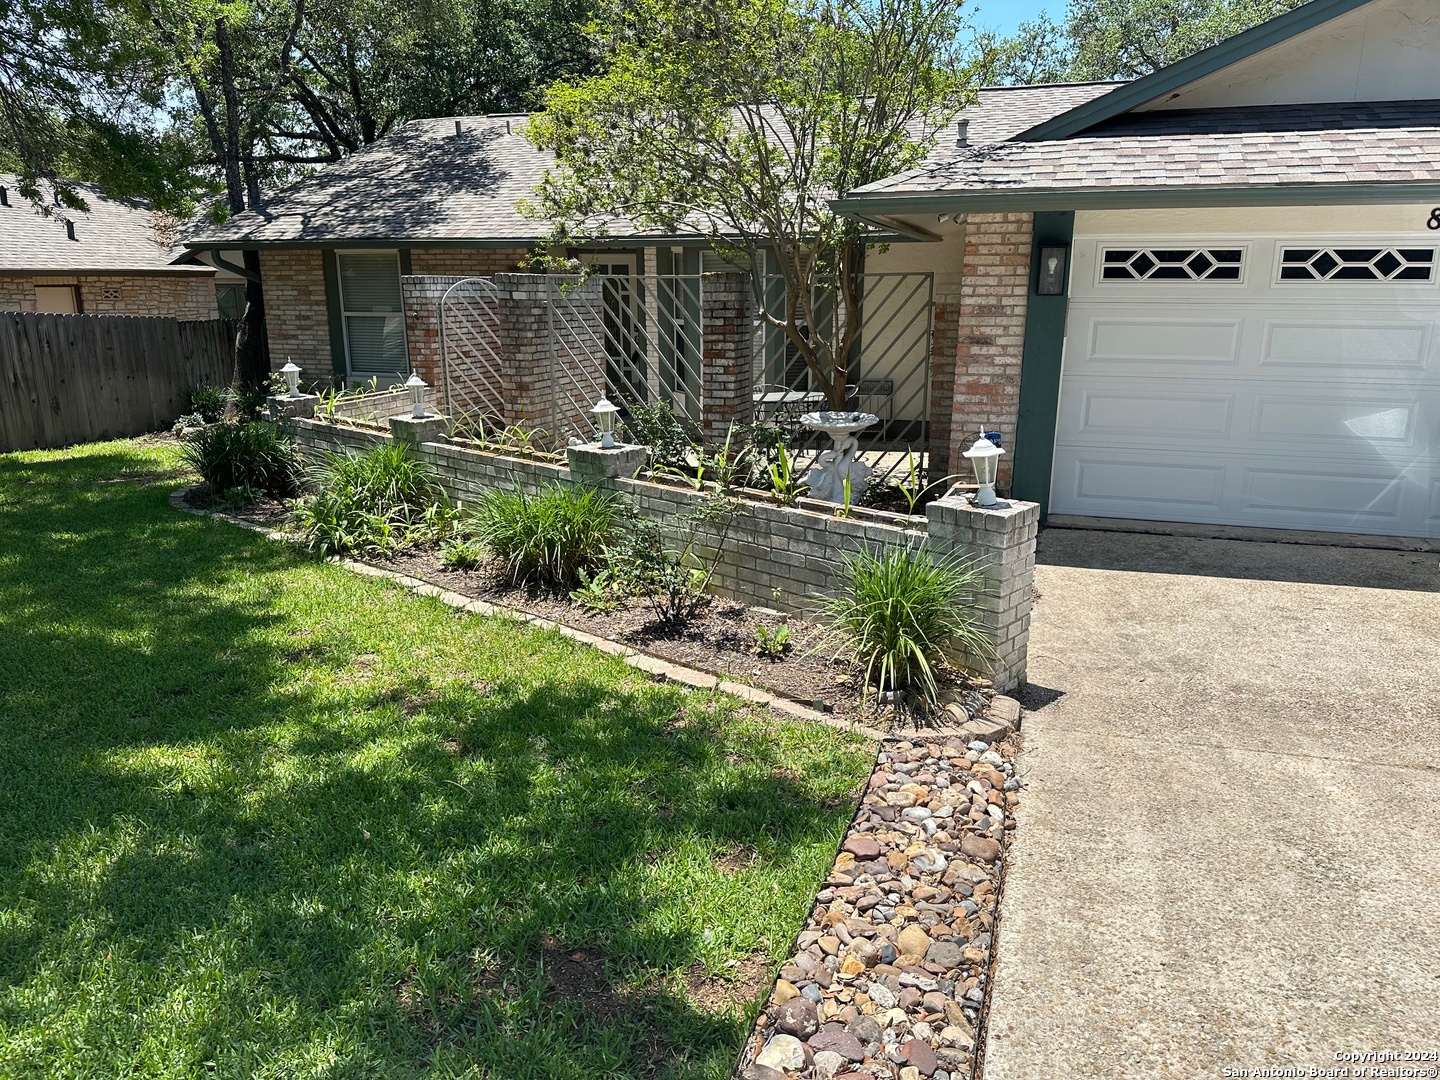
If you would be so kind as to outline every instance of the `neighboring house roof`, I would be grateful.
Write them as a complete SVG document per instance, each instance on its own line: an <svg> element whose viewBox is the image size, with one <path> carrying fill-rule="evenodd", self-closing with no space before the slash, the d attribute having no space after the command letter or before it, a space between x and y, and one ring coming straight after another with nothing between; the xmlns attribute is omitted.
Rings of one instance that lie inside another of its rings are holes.
<svg viewBox="0 0 1440 1080"><path fill-rule="evenodd" d="M8 206L0 206L0 273L74 274L79 272L182 273L214 273L209 267L170 266L168 252L156 234L156 215L144 203L106 197L92 184L76 184L77 191L88 204L88 212L57 207L46 217L18 193L19 178L0 173L0 185L8 189ZM67 220L73 222L74 240L70 239L66 226Z"/></svg>
<svg viewBox="0 0 1440 1080"><path fill-rule="evenodd" d="M544 224L519 212L519 203L530 198L555 157L535 148L522 133L527 116L458 117L464 134L455 136L456 117L410 121L392 134L276 194L265 208L240 214L218 227L203 226L184 239L189 248L272 245L321 246L378 244L528 246L545 234ZM996 141L1123 84L1095 83L980 89L975 103L964 111L971 141ZM607 231L613 238L652 236L624 222L612 222ZM931 156L943 158L954 153L954 137L942 138Z"/></svg>
<svg viewBox="0 0 1440 1080"><path fill-rule="evenodd" d="M1068 139L1039 142L1014 141L974 147L951 157L856 190L849 201L859 206L884 195L961 193L972 196L1002 196L1041 209L1034 197L1049 192L1090 192L1143 189L1426 182L1440 179L1440 101L1265 106L1229 109L1132 113Z"/></svg>

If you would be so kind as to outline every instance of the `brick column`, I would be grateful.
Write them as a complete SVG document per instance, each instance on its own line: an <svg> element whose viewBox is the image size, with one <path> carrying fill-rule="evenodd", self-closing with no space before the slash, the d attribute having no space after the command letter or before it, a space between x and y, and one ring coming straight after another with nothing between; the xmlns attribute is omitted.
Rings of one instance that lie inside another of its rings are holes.
<svg viewBox="0 0 1440 1080"><path fill-rule="evenodd" d="M951 433L954 404L955 378L964 275L962 257L953 268L934 271L930 364L929 422L928 432L929 474L932 481L959 471L964 459L952 459Z"/></svg>
<svg viewBox="0 0 1440 1080"><path fill-rule="evenodd" d="M1033 219L1030 213L974 214L967 216L963 278L959 290L958 338L955 353L950 439L949 467L957 473L964 462L960 455L983 430L1001 432L1007 455L1001 459L999 481L1001 488L1009 487L1018 412L1020 376L1023 353Z"/></svg>
<svg viewBox="0 0 1440 1080"><path fill-rule="evenodd" d="M989 643L991 655L957 654L951 659L968 670L989 677L997 689L1005 693L1025 682L1039 508L1036 503L1008 502L990 510L978 508L963 498L945 498L932 502L927 509L930 547L937 552L976 560L982 570L983 580L973 602L977 621Z"/></svg>
<svg viewBox="0 0 1440 1080"><path fill-rule="evenodd" d="M701 378L701 431L703 441L708 448L722 443L731 424L742 425L749 423L753 413L752 389L755 333L754 297L748 274L737 272L705 273L701 279L701 323L702 345Z"/></svg>

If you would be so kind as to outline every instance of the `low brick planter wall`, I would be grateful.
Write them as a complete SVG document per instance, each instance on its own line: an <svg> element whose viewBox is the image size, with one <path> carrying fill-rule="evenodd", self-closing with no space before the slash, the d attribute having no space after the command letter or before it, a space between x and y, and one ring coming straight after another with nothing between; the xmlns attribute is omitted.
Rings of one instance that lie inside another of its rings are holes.
<svg viewBox="0 0 1440 1080"><path fill-rule="evenodd" d="M977 560L985 571L983 585L975 600L978 617L992 643L994 656L957 656L953 659L1006 692L1024 680L1038 506L1018 502L994 511L979 510L959 497L931 503L924 518L856 511L850 518L804 507L778 505L760 498L741 498L740 509L721 538L714 528L699 531L701 549L707 541L723 548L711 589L721 596L812 617L819 601L843 587L845 555L864 547L928 544L935 551ZM543 459L502 455L455 442L422 442L415 448L419 457L429 463L452 499L471 501L484 490L517 488L532 491L547 483L592 483L627 495L639 513L661 524L670 540L680 543L689 534L684 519L709 497L691 489L635 479L628 472L610 476L587 468L579 477L566 465ZM361 452L391 437L382 432L317 420L290 419L286 427L304 454L312 457L321 452Z"/></svg>

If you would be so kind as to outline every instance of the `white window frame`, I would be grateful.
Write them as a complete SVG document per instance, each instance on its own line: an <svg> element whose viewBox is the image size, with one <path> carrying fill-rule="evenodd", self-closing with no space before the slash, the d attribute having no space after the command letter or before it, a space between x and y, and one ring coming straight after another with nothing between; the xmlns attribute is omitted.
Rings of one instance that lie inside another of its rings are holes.
<svg viewBox="0 0 1440 1080"><path fill-rule="evenodd" d="M1144 286L1148 290L1168 287L1181 288L1196 286L1207 288L1238 287L1247 286L1252 255L1251 243L1218 238L1177 240L1146 237L1138 239L1104 239L1096 241L1094 263L1094 283L1095 288L1130 287ZM1196 278L1104 278L1106 252L1111 249L1132 249L1137 251L1178 250L1208 251L1213 249L1236 250L1240 252L1240 275L1234 279Z"/></svg>
<svg viewBox="0 0 1440 1080"><path fill-rule="evenodd" d="M351 384L368 381L374 374L357 375L353 372L349 334L349 316L395 315L399 317L405 349L405 365L401 374L409 375L410 369L408 342L408 328L406 324L402 292L400 310L393 312L360 311L350 312L346 307L343 273L341 267L341 259L347 255L390 255L395 259L397 285L403 275L399 250L391 248L345 248L335 250L335 278L340 301L340 317L344 342L347 384Z"/></svg>
<svg viewBox="0 0 1440 1080"><path fill-rule="evenodd" d="M1296 291L1314 290L1318 286L1326 290L1347 287L1372 290L1377 286L1413 289L1435 289L1440 283L1440 245L1428 238L1407 242L1404 238L1365 236L1332 236L1322 239L1286 236L1275 238L1271 285L1277 288ZM1411 248L1431 250L1434 254L1430 279L1424 281L1381 279L1282 279L1280 275L1284 265L1284 253L1286 249L1310 249L1329 250L1368 247L1387 249Z"/></svg>

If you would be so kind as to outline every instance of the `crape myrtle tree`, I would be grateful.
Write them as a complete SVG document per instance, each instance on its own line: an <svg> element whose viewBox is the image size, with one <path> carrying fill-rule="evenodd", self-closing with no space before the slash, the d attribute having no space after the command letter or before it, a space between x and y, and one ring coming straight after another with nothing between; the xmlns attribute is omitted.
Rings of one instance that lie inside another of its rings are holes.
<svg viewBox="0 0 1440 1080"><path fill-rule="evenodd" d="M702 237L731 261L748 268L763 321L783 332L805 362L831 407L844 408L850 358L859 337L860 275L873 232L831 210L832 197L920 163L942 129L966 103L967 73L958 39L964 24L959 0L602 0L588 30L600 72L554 84L527 132L537 146L554 151L557 160L528 209L551 222L550 248L603 238L617 219L667 235ZM767 303L766 274L776 274L784 283L784 303Z"/></svg>

